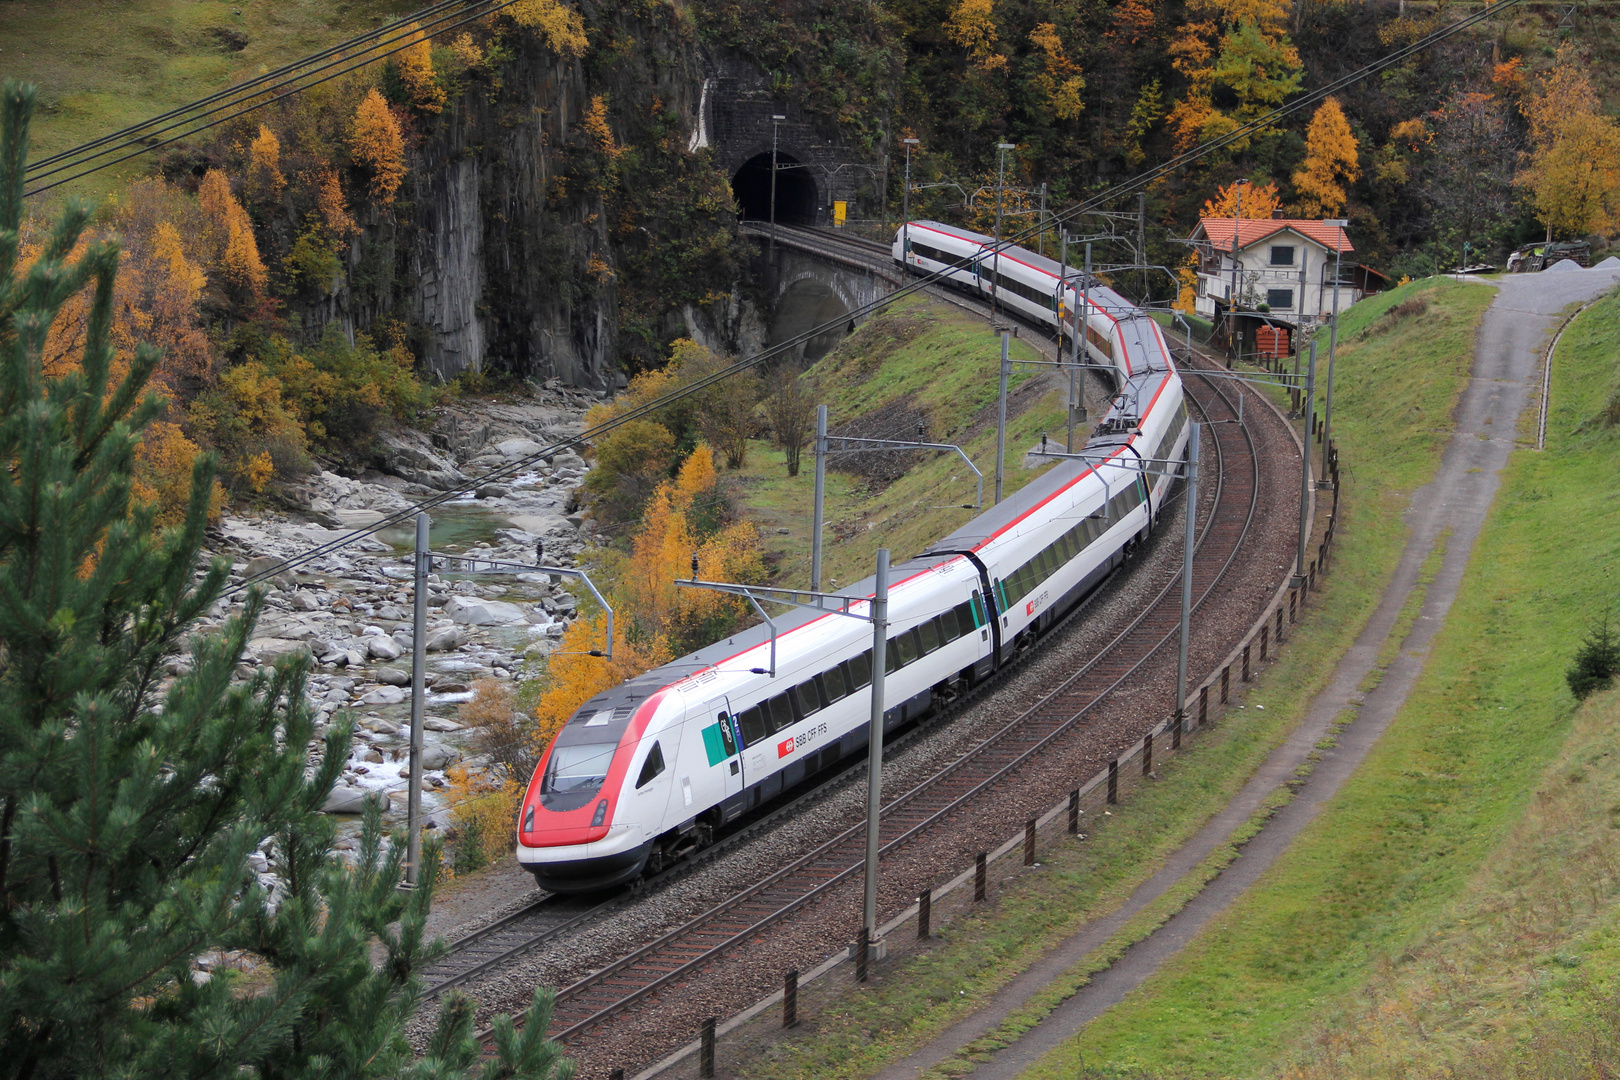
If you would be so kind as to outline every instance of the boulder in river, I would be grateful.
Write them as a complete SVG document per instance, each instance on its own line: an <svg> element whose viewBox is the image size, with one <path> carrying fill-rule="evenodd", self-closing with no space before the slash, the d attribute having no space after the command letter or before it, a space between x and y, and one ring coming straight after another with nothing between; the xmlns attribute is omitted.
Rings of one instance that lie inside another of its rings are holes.
<svg viewBox="0 0 1620 1080"><path fill-rule="evenodd" d="M452 651L464 644L466 639L464 634L458 627L443 627L429 634L425 643L425 649L429 652Z"/></svg>
<svg viewBox="0 0 1620 1080"><path fill-rule="evenodd" d="M476 626L507 625L526 621L525 610L517 605L501 601L481 599L462 595L455 595L445 604L444 614L455 622Z"/></svg>

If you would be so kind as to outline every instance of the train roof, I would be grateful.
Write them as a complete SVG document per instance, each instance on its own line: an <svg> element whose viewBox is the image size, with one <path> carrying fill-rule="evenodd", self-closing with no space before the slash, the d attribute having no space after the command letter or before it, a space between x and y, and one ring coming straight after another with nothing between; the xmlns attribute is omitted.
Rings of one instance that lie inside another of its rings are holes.
<svg viewBox="0 0 1620 1080"><path fill-rule="evenodd" d="M635 707L661 689L704 671L755 647L768 646L771 639L771 627L762 623L730 635L704 648L676 659L599 693L584 704L567 723L566 728L586 724L604 712L611 713L599 738L616 737L623 729ZM890 586L948 560L951 556L925 554L890 565ZM782 613L772 613L778 638L823 617L826 613L804 608L792 608ZM833 590L833 594L859 600L868 600L876 589L875 574L841 589Z"/></svg>
<svg viewBox="0 0 1620 1080"><path fill-rule="evenodd" d="M1002 249L1002 255L1054 277L1062 276L1066 270L1060 262L1016 245L1011 245ZM1093 274L1091 278L1090 299L1095 306L1112 314L1135 309L1132 304ZM996 243L992 237L931 220L917 220L908 224L938 231L964 241L988 246ZM1067 283L1076 290L1082 289L1083 272L1070 265L1067 269Z"/></svg>

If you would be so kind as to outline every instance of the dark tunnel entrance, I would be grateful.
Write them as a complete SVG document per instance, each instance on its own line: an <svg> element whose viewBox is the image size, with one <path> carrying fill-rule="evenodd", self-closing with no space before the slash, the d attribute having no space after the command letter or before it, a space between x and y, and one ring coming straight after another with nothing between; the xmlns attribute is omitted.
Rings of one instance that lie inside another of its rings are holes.
<svg viewBox="0 0 1620 1080"><path fill-rule="evenodd" d="M783 224L812 225L817 224L819 205L817 188L809 169L790 155L777 151L776 221ZM768 221L771 216L771 154L767 152L752 157L739 168L733 179L732 186L743 220Z"/></svg>

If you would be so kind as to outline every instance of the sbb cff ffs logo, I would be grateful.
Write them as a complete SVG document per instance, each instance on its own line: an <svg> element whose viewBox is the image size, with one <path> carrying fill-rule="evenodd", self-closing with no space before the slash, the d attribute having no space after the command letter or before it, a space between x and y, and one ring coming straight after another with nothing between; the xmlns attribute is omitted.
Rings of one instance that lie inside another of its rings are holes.
<svg viewBox="0 0 1620 1080"><path fill-rule="evenodd" d="M823 723L799 735L781 740L777 746L778 758L785 757L827 733L827 725Z"/></svg>

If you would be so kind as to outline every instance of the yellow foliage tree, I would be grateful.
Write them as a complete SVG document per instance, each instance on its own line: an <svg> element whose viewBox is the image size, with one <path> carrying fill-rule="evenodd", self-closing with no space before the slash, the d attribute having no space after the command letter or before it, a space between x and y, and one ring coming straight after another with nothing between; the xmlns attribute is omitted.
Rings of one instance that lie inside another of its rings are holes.
<svg viewBox="0 0 1620 1080"><path fill-rule="evenodd" d="M1268 220L1282 203L1275 182L1241 185L1235 182L1222 186L1214 197L1206 201L1200 213L1201 217L1231 218L1237 216L1244 220Z"/></svg>
<svg viewBox="0 0 1620 1080"><path fill-rule="evenodd" d="M1086 83L1079 66L1067 58L1063 44L1054 23L1041 23L1030 33L1030 41L1043 53L1045 69L1035 79L1046 98L1048 107L1056 119L1063 120L1076 119L1085 108L1081 95Z"/></svg>
<svg viewBox="0 0 1620 1080"><path fill-rule="evenodd" d="M1548 241L1558 234L1608 233L1620 226L1620 126L1599 111L1599 99L1577 50L1570 42L1559 48L1554 65L1520 107L1529 123L1532 147L1528 165L1515 180L1530 192L1538 219L1546 225Z"/></svg>
<svg viewBox="0 0 1620 1080"><path fill-rule="evenodd" d="M519 25L537 32L551 50L564 57L577 58L583 55L589 45L583 20L579 13L557 0L517 0L504 9L504 14Z"/></svg>
<svg viewBox="0 0 1620 1080"><path fill-rule="evenodd" d="M256 203L269 203L279 199L287 183L280 170L280 142L276 134L265 125L261 124L257 135L249 146L249 161L244 184L245 191L250 199Z"/></svg>
<svg viewBox="0 0 1620 1080"><path fill-rule="evenodd" d="M158 421L148 426L136 451L132 495L136 500L154 507L158 526L173 526L183 522L190 497L193 465L200 450L196 443L186 437L178 425L165 421ZM209 521L217 520L223 505L224 491L216 480L210 493Z"/></svg>
<svg viewBox="0 0 1620 1080"><path fill-rule="evenodd" d="M315 174L312 185L315 196L316 209L323 226L332 237L344 241L361 231L348 211L337 171L326 165Z"/></svg>
<svg viewBox="0 0 1620 1080"><path fill-rule="evenodd" d="M566 629L556 652L549 657L541 695L534 711L539 723L532 732L535 754L542 753L557 731L578 708L595 695L672 658L666 639L656 634L633 641L628 638L626 620L618 620L615 627L612 660L589 653L606 651L606 618L603 612L577 618Z"/></svg>
<svg viewBox="0 0 1620 1080"><path fill-rule="evenodd" d="M399 124L379 91L372 87L358 107L349 132L349 147L351 158L371 174L370 193L384 207L391 205L406 174L403 137Z"/></svg>
<svg viewBox="0 0 1620 1080"><path fill-rule="evenodd" d="M208 239L213 258L213 266L220 279L255 301L262 299L267 282L267 272L260 256L251 220L231 191L227 177L219 169L209 169L199 188L199 200L207 221Z"/></svg>
<svg viewBox="0 0 1620 1080"><path fill-rule="evenodd" d="M435 77L430 39L414 21L406 27L410 34L408 43L392 57L400 79L415 108L426 113L440 113L446 100L446 92Z"/></svg>
<svg viewBox="0 0 1620 1080"><path fill-rule="evenodd" d="M1188 0L1185 16L1166 47L1172 66L1188 83L1184 96L1170 108L1167 119L1177 150L1187 150L1202 141L1232 131L1238 124L1277 102L1298 83L1299 57L1285 34L1289 4L1276 0ZM1216 84L1227 85L1241 103L1232 116L1214 106Z"/></svg>
<svg viewBox="0 0 1620 1080"><path fill-rule="evenodd" d="M617 145L610 125L607 118L607 108L604 98L600 95L594 95L582 121L583 129L595 144L598 150L610 159L618 157L622 152L621 148Z"/></svg>
<svg viewBox="0 0 1620 1080"><path fill-rule="evenodd" d="M140 342L150 342L163 350L152 388L166 398L181 384L208 380L213 368L213 350L201 326L199 301L207 280L199 264L188 253L179 227L164 215L172 211L197 213L195 205L160 179L132 183L114 219L125 252L115 284L109 335L115 353L109 371L109 388L124 379ZM42 357L44 375L56 379L79 368L91 316L91 294L86 292L68 298L49 330ZM18 252L20 270L26 270L42 252L40 243L27 243ZM187 233L205 247L205 230L199 222L187 222ZM69 258L76 261L96 237L87 234Z"/></svg>
<svg viewBox="0 0 1620 1080"><path fill-rule="evenodd" d="M1359 177L1358 144L1336 98L1328 97L1314 114L1307 128L1306 155L1301 167L1292 177L1298 199L1299 214L1308 218L1336 217L1348 199L1344 185Z"/></svg>
<svg viewBox="0 0 1620 1080"><path fill-rule="evenodd" d="M665 638L678 653L705 645L734 625L747 609L738 598L714 592L676 588L675 578L690 576L692 559L697 557L698 577L746 583L762 579L763 571L757 527L744 521L709 530L702 525L715 519L721 498L713 453L702 444L683 462L675 480L660 485L644 509L641 528L633 540L631 553L622 568L616 593L643 632Z"/></svg>
<svg viewBox="0 0 1620 1080"><path fill-rule="evenodd" d="M1008 59L998 51L999 32L993 9L993 0L959 0L945 24L946 34L953 42L967 50L970 62L986 71L997 71L1005 68Z"/></svg>

